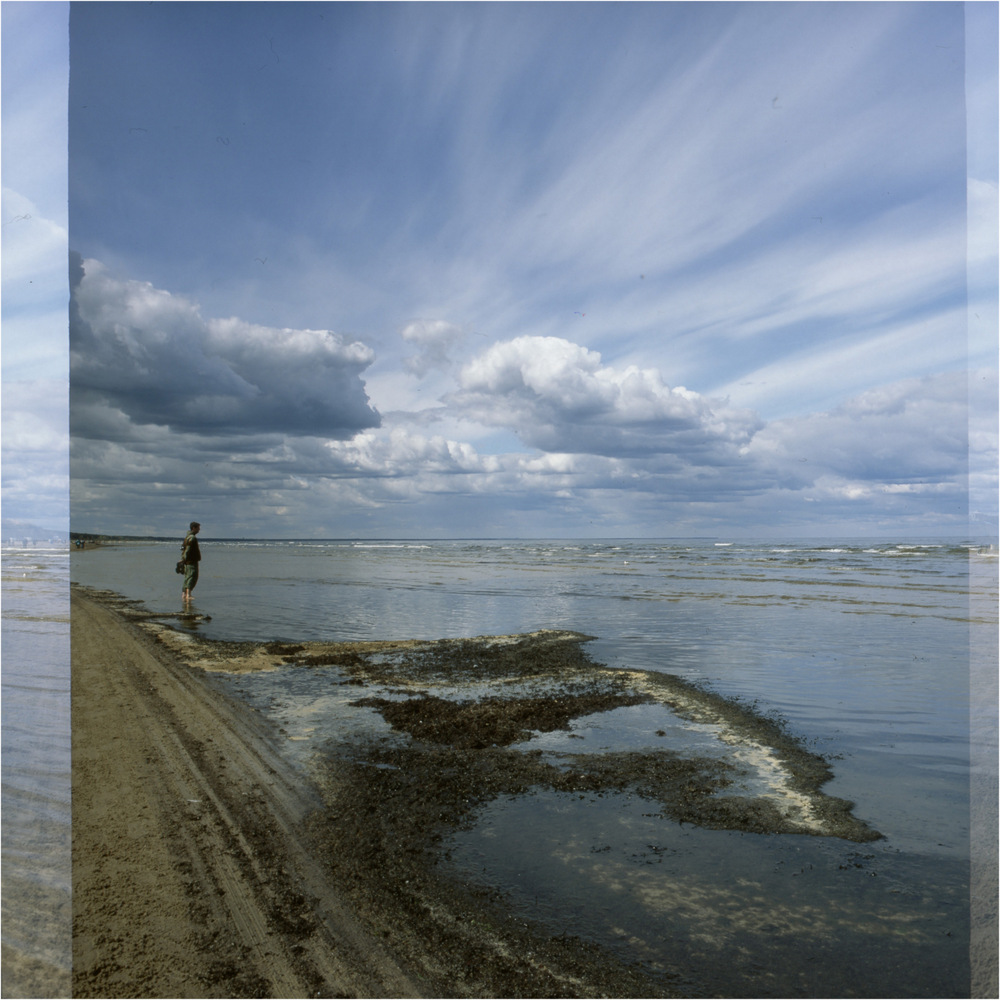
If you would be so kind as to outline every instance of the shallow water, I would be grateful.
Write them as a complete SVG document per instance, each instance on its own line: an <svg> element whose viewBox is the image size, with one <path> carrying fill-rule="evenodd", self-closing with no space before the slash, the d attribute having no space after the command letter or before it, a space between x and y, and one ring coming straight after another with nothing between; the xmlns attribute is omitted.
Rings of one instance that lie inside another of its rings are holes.
<svg viewBox="0 0 1000 1000"><path fill-rule="evenodd" d="M71 941L71 857L70 718L68 550L5 547L2 556L2 894L3 996L36 997L70 997Z"/></svg>
<svg viewBox="0 0 1000 1000"><path fill-rule="evenodd" d="M663 821L649 801L621 796L595 798L549 793L493 803L474 831L453 837L449 865L458 878L501 886L518 914L564 932L594 940L664 976L680 968L690 981L689 995L764 997L821 996L969 996L967 867L961 862L903 852L883 843L858 845L834 839L707 830Z"/></svg>
<svg viewBox="0 0 1000 1000"><path fill-rule="evenodd" d="M681 965L705 991L730 995L957 996L969 995L969 646L996 632L996 555L949 540L762 543L698 541L357 543L214 543L208 538L193 610L211 618L186 621L208 638L311 640L454 637L562 628L598 636L587 650L609 666L674 673L783 718L789 730L832 761L835 777L823 790L855 802L855 815L886 835L878 843L861 846L815 837L742 835L667 825L649 804L614 796L591 802L548 793L493 802L472 829L452 837L450 867L458 878L499 886L525 918L602 942L656 969ZM290 754L305 763L330 737L331 691L321 672L290 670L238 680L239 695L261 705L286 732ZM155 610L180 611L179 578L171 575L175 545L141 545L73 553L73 579L141 600ZM642 711L576 721L577 735L642 742Z"/></svg>

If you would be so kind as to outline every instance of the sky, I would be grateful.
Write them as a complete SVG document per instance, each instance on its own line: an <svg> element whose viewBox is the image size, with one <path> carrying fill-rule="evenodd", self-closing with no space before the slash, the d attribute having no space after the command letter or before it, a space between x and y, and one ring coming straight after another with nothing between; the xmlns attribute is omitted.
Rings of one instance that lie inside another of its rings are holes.
<svg viewBox="0 0 1000 1000"><path fill-rule="evenodd" d="M68 3L3 3L0 7L0 177L3 181L0 202L0 310L2 366L2 510L4 522L19 520L49 529L67 530L69 509L68 354L67 306L69 294L66 260L68 245L67 169Z"/></svg>
<svg viewBox="0 0 1000 1000"><path fill-rule="evenodd" d="M207 537L598 537L996 534L997 497L997 5L993 3L388 3L4 3L3 8L3 237L4 517L66 518L66 442L73 530L175 535L196 518Z"/></svg>

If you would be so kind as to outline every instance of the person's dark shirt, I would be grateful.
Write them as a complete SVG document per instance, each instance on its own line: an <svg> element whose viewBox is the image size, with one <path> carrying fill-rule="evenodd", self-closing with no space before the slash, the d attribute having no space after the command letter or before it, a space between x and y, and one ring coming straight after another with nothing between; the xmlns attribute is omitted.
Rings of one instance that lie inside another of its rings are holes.
<svg viewBox="0 0 1000 1000"><path fill-rule="evenodd" d="M200 550L197 538L195 534L189 533L186 537L183 544L183 562L190 564L200 562Z"/></svg>

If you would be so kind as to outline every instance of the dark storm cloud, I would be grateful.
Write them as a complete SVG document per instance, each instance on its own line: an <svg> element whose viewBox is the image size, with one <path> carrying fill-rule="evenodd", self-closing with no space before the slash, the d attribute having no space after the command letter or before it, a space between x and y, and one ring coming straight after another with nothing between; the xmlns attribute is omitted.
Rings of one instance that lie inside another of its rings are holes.
<svg viewBox="0 0 1000 1000"><path fill-rule="evenodd" d="M371 406L360 374L375 360L371 349L331 331L272 328L236 319L204 319L196 304L145 283L113 277L95 260L82 261L75 253L71 258L70 358L74 436L104 436L117 410L133 425L161 425L174 430L228 437L261 434L347 438L364 429L379 426L380 418ZM118 433L126 431L119 420Z"/></svg>

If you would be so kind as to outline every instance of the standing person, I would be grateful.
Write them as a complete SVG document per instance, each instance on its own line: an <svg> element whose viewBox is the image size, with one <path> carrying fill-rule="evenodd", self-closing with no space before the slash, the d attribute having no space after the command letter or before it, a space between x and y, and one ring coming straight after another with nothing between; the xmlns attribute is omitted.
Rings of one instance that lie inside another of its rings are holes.
<svg viewBox="0 0 1000 1000"><path fill-rule="evenodd" d="M183 601L190 601L192 592L197 582L199 574L200 550L196 535L201 527L198 522L192 521L187 534L182 544L182 561L184 565L183 588L182 597Z"/></svg>

